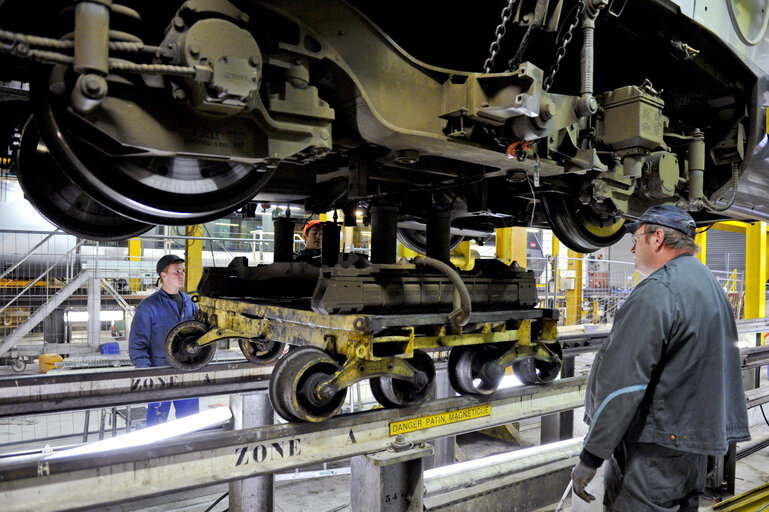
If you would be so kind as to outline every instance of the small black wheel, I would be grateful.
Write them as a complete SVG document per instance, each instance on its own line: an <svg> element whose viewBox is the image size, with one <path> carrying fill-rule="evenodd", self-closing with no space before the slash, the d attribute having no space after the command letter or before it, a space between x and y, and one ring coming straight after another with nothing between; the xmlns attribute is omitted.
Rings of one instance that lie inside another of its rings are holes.
<svg viewBox="0 0 769 512"><path fill-rule="evenodd" d="M454 390L465 395L490 394L497 390L505 373L493 363L498 351L492 350L484 346L458 346L451 349L448 364L448 371L450 383Z"/></svg>
<svg viewBox="0 0 769 512"><path fill-rule="evenodd" d="M551 343L547 344L543 344L553 356L549 361L532 358L522 359L513 363L513 371L516 377L524 384L544 384L552 382L559 375L562 365L562 349L559 343Z"/></svg>
<svg viewBox="0 0 769 512"><path fill-rule="evenodd" d="M269 394L273 407L280 416L289 421L298 420L317 423L332 417L341 407L346 397L347 389L341 390L331 397L318 397L314 392L315 387L322 381L332 376L339 368L339 364L328 354L316 347L300 347L292 350L276 364L270 379Z"/></svg>
<svg viewBox="0 0 769 512"><path fill-rule="evenodd" d="M386 407L406 407L421 404L432 394L435 386L435 367L432 359L425 351L415 349L413 358L405 360L416 370L425 374L425 382L420 385L411 382L390 377L382 377L371 379L372 386L372 392L379 403ZM375 393L374 388L378 388Z"/></svg>
<svg viewBox="0 0 769 512"><path fill-rule="evenodd" d="M21 359L17 359L12 362L11 367L12 370L17 373L20 373L24 371L27 365L25 361Z"/></svg>
<svg viewBox="0 0 769 512"><path fill-rule="evenodd" d="M216 342L203 346L198 345L198 339L209 330L205 324L199 321L189 320L181 323L172 328L166 337L165 347L167 362L175 368L186 371L202 368L210 362L216 351Z"/></svg>
<svg viewBox="0 0 769 512"><path fill-rule="evenodd" d="M285 349L285 343L280 342L273 340L267 340L256 338L248 339L242 337L239 341L240 349L248 361L258 365L267 365L272 363L281 357Z"/></svg>
<svg viewBox="0 0 769 512"><path fill-rule="evenodd" d="M369 380L369 384L372 394L376 400L379 404L386 408L395 408L399 406L398 404L388 399L383 390L381 381L382 377L374 377Z"/></svg>

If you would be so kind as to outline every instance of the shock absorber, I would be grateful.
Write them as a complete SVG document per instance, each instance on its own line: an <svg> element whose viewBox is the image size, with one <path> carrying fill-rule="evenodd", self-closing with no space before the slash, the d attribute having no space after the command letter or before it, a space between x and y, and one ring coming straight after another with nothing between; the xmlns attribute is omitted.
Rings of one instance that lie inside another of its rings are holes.
<svg viewBox="0 0 769 512"><path fill-rule="evenodd" d="M115 4L110 0L76 0L74 10L75 16L74 33L67 36L74 39L74 52L73 69L79 75L71 95L71 103L74 109L81 113L90 112L100 104L107 95L108 89L106 78L109 72L110 62L110 50L146 50L140 38L129 33L111 30L111 16L115 15L140 21L141 17L138 12L127 6Z"/></svg>
<svg viewBox="0 0 769 512"><path fill-rule="evenodd" d="M705 157L705 144L704 133L697 128L691 135L691 140L689 146L688 157L689 179L689 193L688 198L691 204L697 201L701 201L704 197L704 179Z"/></svg>
<svg viewBox="0 0 769 512"><path fill-rule="evenodd" d="M105 78L109 70L109 24L111 0L84 0L75 2L74 58L73 67L74 71L80 75L77 80L71 96L71 104L78 112L85 113L91 111L106 97L108 86Z"/></svg>

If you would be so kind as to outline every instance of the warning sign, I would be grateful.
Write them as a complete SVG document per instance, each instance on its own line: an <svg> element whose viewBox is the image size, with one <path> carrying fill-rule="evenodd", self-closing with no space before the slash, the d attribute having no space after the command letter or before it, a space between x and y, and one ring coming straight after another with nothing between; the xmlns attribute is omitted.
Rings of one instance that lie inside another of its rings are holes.
<svg viewBox="0 0 769 512"><path fill-rule="evenodd" d="M390 423L390 436L449 424L481 417L488 416L491 414L491 404L482 405L434 415L416 418L400 421Z"/></svg>

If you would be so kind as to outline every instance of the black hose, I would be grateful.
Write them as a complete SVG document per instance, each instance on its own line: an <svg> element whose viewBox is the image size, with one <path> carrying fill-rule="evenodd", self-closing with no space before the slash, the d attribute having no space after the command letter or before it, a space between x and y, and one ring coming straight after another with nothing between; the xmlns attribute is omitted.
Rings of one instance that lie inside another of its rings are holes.
<svg viewBox="0 0 769 512"><path fill-rule="evenodd" d="M702 201L706 206L710 210L714 212L721 212L725 211L730 208L734 203L736 199L738 190L739 172L739 167L737 163L732 163L732 181L733 185L731 198L725 206L720 207L711 202L707 197L703 197Z"/></svg>

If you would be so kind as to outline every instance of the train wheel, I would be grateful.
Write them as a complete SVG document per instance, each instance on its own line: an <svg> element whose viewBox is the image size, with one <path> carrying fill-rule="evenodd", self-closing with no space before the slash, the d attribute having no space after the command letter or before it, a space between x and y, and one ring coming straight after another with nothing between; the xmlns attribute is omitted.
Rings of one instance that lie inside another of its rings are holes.
<svg viewBox="0 0 769 512"><path fill-rule="evenodd" d="M424 402L432 392L435 386L435 368L432 358L422 350L414 350L414 357L406 361L416 370L425 373L426 382L420 385L411 382L390 377L379 377L370 380L372 392L379 403L386 407L406 407L420 404Z"/></svg>
<svg viewBox="0 0 769 512"><path fill-rule="evenodd" d="M216 351L216 342L201 347L197 341L208 330L206 324L198 321L186 321L177 325L169 331L165 341L166 357L170 365L178 369L188 371L204 367L211 361Z"/></svg>
<svg viewBox="0 0 769 512"><path fill-rule="evenodd" d="M241 338L239 342L240 349L248 361L258 365L265 365L270 364L278 359L283 354L285 347L284 343L272 340L264 340L257 338L249 339Z"/></svg>
<svg viewBox="0 0 769 512"><path fill-rule="evenodd" d="M338 363L326 353L316 347L300 347L290 351L286 356L278 361L270 379L270 397L275 411L285 419L291 421L295 419L311 422L321 422L331 417L341 408L347 393L345 388L329 398L317 396L314 390L319 383L333 375L339 368Z"/></svg>
<svg viewBox="0 0 769 512"><path fill-rule="evenodd" d="M461 394L491 394L497 389L504 375L503 371L498 370L492 361L494 357L489 357L488 349L482 346L460 346L452 348L449 356L448 369L450 383L454 390Z"/></svg>
<svg viewBox="0 0 769 512"><path fill-rule="evenodd" d="M299 420L289 412L287 407L282 400L282 394L280 393L281 383L286 382L285 373L286 366L280 363L284 360L280 360L275 366L272 371L268 388L268 392L271 404L275 412L282 418L288 421L294 421Z"/></svg>
<svg viewBox="0 0 769 512"><path fill-rule="evenodd" d="M585 253L592 253L600 248L612 245L625 235L624 218L613 218L603 219L588 205L583 205L573 197L561 194L542 194L545 215L550 226L555 235L569 248L576 252Z"/></svg>
<svg viewBox="0 0 769 512"><path fill-rule="evenodd" d="M554 355L549 361L533 358L522 359L513 363L513 372L520 381L525 384L543 384L552 382L559 375L562 365L562 350L560 344L555 343L543 345Z"/></svg>
<svg viewBox="0 0 769 512"><path fill-rule="evenodd" d="M140 156L120 155L107 135L87 124L68 110L70 94L53 95L50 74L41 72L31 82L30 91L35 117L41 136L53 158L76 190L117 215L133 220L124 228L143 229L146 224L194 225L223 217L254 197L266 184L276 171L275 166L263 171L254 165L214 158L202 159L186 157L184 153L167 156L144 154ZM63 212L65 218L80 214L66 203L67 211ZM96 206L91 206L84 213L91 215ZM70 85L66 75L62 84Z"/></svg>
<svg viewBox="0 0 769 512"><path fill-rule="evenodd" d="M70 233L84 238L98 240L120 240L141 234L154 226L126 218L104 206L70 180L54 160L45 145L41 140L35 124L31 118L23 129L17 161L19 169L18 179L25 196L42 215L52 223Z"/></svg>

